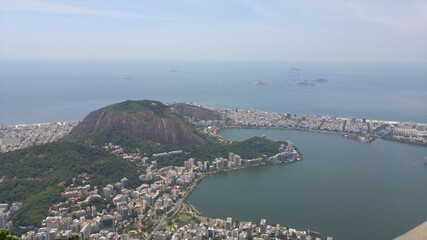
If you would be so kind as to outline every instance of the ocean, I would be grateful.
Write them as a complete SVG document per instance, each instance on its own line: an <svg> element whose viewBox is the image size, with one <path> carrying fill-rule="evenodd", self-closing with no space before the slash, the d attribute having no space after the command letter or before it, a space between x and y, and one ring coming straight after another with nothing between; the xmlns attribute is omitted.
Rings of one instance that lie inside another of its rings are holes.
<svg viewBox="0 0 427 240"><path fill-rule="evenodd" d="M169 103L176 102L193 102L208 106L215 106L233 108L251 108L263 110L297 113L309 113L374 119L421 122L427 123L427 67L421 64L415 65L327 63L275 62L140 62L0 62L0 123L7 124L32 123L75 120L81 119L90 112L106 105L130 99L152 99ZM315 87L296 83L317 79L327 79L327 82L315 83ZM289 70L294 67L303 70L303 76L289 76ZM268 85L256 85L255 81L265 81Z"/></svg>

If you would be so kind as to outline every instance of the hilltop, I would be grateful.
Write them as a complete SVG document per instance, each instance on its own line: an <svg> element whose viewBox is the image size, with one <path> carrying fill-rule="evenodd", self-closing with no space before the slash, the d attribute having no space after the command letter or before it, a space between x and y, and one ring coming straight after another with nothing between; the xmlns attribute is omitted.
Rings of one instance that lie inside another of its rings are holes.
<svg viewBox="0 0 427 240"><path fill-rule="evenodd" d="M82 122L71 131L70 136L77 139L85 138L89 134L95 134L103 131L118 130L122 133L141 140L146 140L150 142L176 146L190 146L203 145L205 142L205 138L198 134L194 126L173 108L158 101L146 100L135 101L129 100L124 102L111 105L92 112L84 118Z"/></svg>
<svg viewBox="0 0 427 240"><path fill-rule="evenodd" d="M182 115L191 119L193 119L197 121L204 120L223 120L223 119L222 115L215 111L202 107L195 105L183 103L177 103L172 105L172 107Z"/></svg>
<svg viewBox="0 0 427 240"><path fill-rule="evenodd" d="M42 219L48 215L49 206L64 200L60 193L78 177L84 175L85 183L100 188L126 177L133 188L141 184L138 176L145 173L147 165L141 161L132 161L126 160L121 156L110 151L105 147L112 144L121 147L126 154L137 154L140 158L146 158L148 162L156 161L159 168L169 166L183 166L185 161L192 157L196 161L206 161L211 162L220 157L227 159L231 151L246 159L260 158L277 154L283 142L272 141L264 138L256 137L240 142L219 141L199 134L196 129L186 118L207 119L222 116L215 112L201 107L183 104L171 106L165 105L157 101L144 100L142 101L128 101L104 107L91 113L71 131L70 135L59 141L0 154L0 202L22 202L23 204L17 211L11 214L10 218L13 222L13 234L19 234L40 225ZM154 155L170 151L180 151L179 155ZM176 108L185 113L185 117L180 114Z"/></svg>

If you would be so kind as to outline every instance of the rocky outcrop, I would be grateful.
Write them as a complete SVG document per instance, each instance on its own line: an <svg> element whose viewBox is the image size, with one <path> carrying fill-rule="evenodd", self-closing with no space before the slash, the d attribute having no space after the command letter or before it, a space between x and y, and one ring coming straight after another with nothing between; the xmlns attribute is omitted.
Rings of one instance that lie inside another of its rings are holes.
<svg viewBox="0 0 427 240"><path fill-rule="evenodd" d="M108 106L92 112L84 118L82 122L73 129L70 134L71 137L80 135L94 133L104 130L119 130L126 134L143 140L147 140L154 143L158 143L170 145L188 146L201 145L205 143L204 138L198 134L193 125L182 116L173 108L158 101L145 100L137 101L129 101L131 100Z"/></svg>

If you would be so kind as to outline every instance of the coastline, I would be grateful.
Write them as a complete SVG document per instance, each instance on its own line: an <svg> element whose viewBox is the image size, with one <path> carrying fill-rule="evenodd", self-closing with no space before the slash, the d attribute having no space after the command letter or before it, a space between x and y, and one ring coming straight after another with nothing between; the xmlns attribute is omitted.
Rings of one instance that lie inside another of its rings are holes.
<svg viewBox="0 0 427 240"><path fill-rule="evenodd" d="M210 121L206 120L192 123L201 126L212 126L222 128L242 128L259 128L272 129L295 130L311 131L315 132L339 134L345 137L369 144L377 138L390 139L400 142L427 146L427 123L404 122L377 120L362 118L353 118L325 115L321 115L298 113L270 112L253 109L238 109L216 108L209 108L213 111L219 112L223 117L223 121Z"/></svg>
<svg viewBox="0 0 427 240"><path fill-rule="evenodd" d="M218 132L219 131L223 129L265 129L280 130L284 130L301 131L312 132L326 134L330 134L339 135L346 138L360 142L369 144L379 138L383 140L390 141L403 144L407 144L409 145L427 147L427 144L402 140L399 140L388 137L379 136L375 137L370 141L360 141L359 139L353 138L349 136L344 136L348 133L342 132L337 132L321 130L310 129L296 128L289 128L271 127L267 127L235 126L223 126L218 129Z"/></svg>
<svg viewBox="0 0 427 240"><path fill-rule="evenodd" d="M167 212L165 213L165 217L159 219L147 233L147 239L152 239L153 235L165 226L166 223L180 213L182 209L191 208L199 217L207 219L213 219L216 217L209 217L205 216L195 208L195 207L188 203L188 198L201 181L207 177L212 175L221 173L226 172L231 172L245 169L278 164L289 163L293 163L302 160L303 156L297 147L293 146L290 148L298 154L292 156L281 159L272 159L277 156L281 153L268 157L260 158L261 162L251 163L247 163L243 165L224 168L225 169L204 172L200 172L196 174L193 180L187 187L183 193L182 197L178 199L175 206Z"/></svg>
<svg viewBox="0 0 427 240"><path fill-rule="evenodd" d="M365 143L370 143L376 140L376 138L368 142L364 141L360 141L360 140L356 138L352 138L351 136L344 136L348 134L343 132L339 132L320 130L311 129L295 128L290 128L270 127L261 127L241 126L225 126L217 128L219 132L224 129L262 129L281 130L302 131L308 132L312 132L324 134L328 134L339 135L345 138L346 138L360 142ZM410 144L414 144L416 143L408 142L394 141L397 142ZM423 144L419 144L419 146L424 146ZM390 139L386 139L384 140L388 140ZM383 139L385 138L380 137ZM392 141L394 140L389 140Z"/></svg>
<svg viewBox="0 0 427 240"><path fill-rule="evenodd" d="M218 108L212 108L212 110L221 112L225 120L223 123L218 122L217 124L214 123L210 126L219 129L214 130L212 136L216 136L218 131L222 129L229 128L264 129L292 130L336 134L350 139L369 144L379 138L386 140L420 146L427 146L427 123L404 122L364 119L355 119L340 117L334 117L331 121L331 116L323 115L301 114L300 115L294 114L295 119L288 119L289 113L275 112L265 112L257 110L234 110ZM326 124L336 124L328 130L328 126L323 127ZM287 121L284 125L281 121ZM288 126L292 124L296 126Z"/></svg>
<svg viewBox="0 0 427 240"><path fill-rule="evenodd" d="M268 162L264 162L259 164L253 164L245 166L235 167L231 169L226 169L219 171L214 171L206 173L203 173L201 177L196 180L196 182L195 186L191 186L191 187L192 188L187 191L188 194L184 199L185 204L187 202L188 198L191 193L203 179L209 176L227 172L233 172L250 168L255 168L265 166L281 164L288 164L297 162L302 160L304 158L303 157L299 150L297 150L299 154L299 159L296 159L288 161L281 160Z"/></svg>
<svg viewBox="0 0 427 240"><path fill-rule="evenodd" d="M233 172L242 170L250 168L255 168L272 165L284 164L288 164L297 162L302 160L303 156L296 146L292 147L297 151L298 155L294 157L285 160L265 161L261 163L257 164L248 164L248 165L224 169L224 170L208 172L206 173L202 173L191 183L189 187L185 192L184 197L179 200L179 206L177 206L178 210L174 210L174 212L170 215L166 213L167 217L161 221L162 224L158 223L149 234L150 238L157 232L159 228L165 227L165 222L172 219L184 209L186 212L188 208L200 218L209 219L219 219L219 217L214 217L204 216L202 212L201 212L193 205L188 202L188 198L195 189L201 182L203 180L209 176L227 172ZM239 222L246 220L237 220ZM309 229L306 231L311 232L311 230ZM315 233L320 235L320 233L313 232Z"/></svg>
<svg viewBox="0 0 427 240"><path fill-rule="evenodd" d="M386 140L414 145L427 147L427 123L407 122L402 122L385 120L363 119L325 115L306 114L300 113L268 112L254 109L230 109L218 107L205 107L201 105L193 103L187 103L187 104L216 112L223 116L223 120L197 120L189 119L196 127L205 128L211 127L226 128L271 129L290 130L307 131L323 133L336 134L364 143L370 143L379 138ZM31 146L55 141L63 137L73 129L81 120L28 124L20 124L10 125L0 124L0 152L7 152ZM39 128L44 128L47 130L41 131L36 135L33 133ZM217 133L211 134L207 131L208 135L215 137ZM62 130L58 133L57 128Z"/></svg>

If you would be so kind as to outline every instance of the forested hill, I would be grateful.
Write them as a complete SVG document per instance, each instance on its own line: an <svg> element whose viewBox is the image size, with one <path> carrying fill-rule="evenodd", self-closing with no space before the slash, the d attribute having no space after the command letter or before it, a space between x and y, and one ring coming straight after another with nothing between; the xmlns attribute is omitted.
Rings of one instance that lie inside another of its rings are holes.
<svg viewBox="0 0 427 240"><path fill-rule="evenodd" d="M12 152L0 154L0 202L13 202L18 201L23 202L22 207L10 217L14 221L15 235L18 226L38 226L47 215L49 206L61 199L61 194L65 186L69 185L76 176L85 172L90 178L89 183L95 186L102 187L110 183L114 183L125 177L129 179L132 188L140 184L138 177L140 173L138 168L131 163L104 150L97 145L92 146L85 144L66 141L59 142L36 146ZM182 148L187 154L175 156L157 158L159 167L173 165L182 165L184 161L193 156L196 160L211 161L218 157L227 158L230 151L240 155L244 158L253 158L276 154L280 145L286 143L273 141L264 138L256 137L241 142L221 143L216 141L200 146L189 146ZM104 137L109 136L111 141L119 143L127 149L139 148L142 152L153 153L178 148L164 145L155 145L121 134L115 136L100 134Z"/></svg>
<svg viewBox="0 0 427 240"><path fill-rule="evenodd" d="M101 131L118 130L126 134L139 139L162 144L180 146L188 146L203 145L205 141L204 137L198 134L194 126L174 109L158 101L146 100L133 101L132 99L124 102L111 105L92 112L84 118L82 122L71 131L70 136L78 138L80 135L93 134Z"/></svg>
<svg viewBox="0 0 427 240"><path fill-rule="evenodd" d="M122 177L127 177L131 185L136 186L139 184L138 175L138 170L130 163L103 150L81 144L68 142L57 142L44 145L36 146L12 152L0 154L0 202L9 202L18 201L23 202L22 207L11 216L15 226L35 226L40 224L42 219L47 216L49 206L61 198L61 192L65 186L69 185L74 177L85 172L90 178L89 183L100 187L110 183L118 182Z"/></svg>
<svg viewBox="0 0 427 240"><path fill-rule="evenodd" d="M71 135L58 142L35 146L11 152L0 154L0 202L23 202L23 205L10 218L13 222L14 229L13 234L19 234L29 229L18 230L20 226L39 226L42 219L48 215L49 206L61 200L61 192L71 184L73 178L85 173L89 177L88 184L100 187L119 181L124 177L128 178L132 188L140 184L138 177L142 172L141 165L136 164L115 155L103 148L111 143L119 146L127 153L138 153L142 157L146 157L151 161L156 160L159 167L170 166L182 166L184 161L193 158L197 161L212 161L219 157L228 158L229 151L240 155L243 159L248 159L274 155L278 152L280 145L286 143L273 141L259 137L252 138L241 142L231 142L212 139L197 132L194 126L173 108L156 101L143 100L145 101L128 101L108 106L91 113L72 131ZM153 157L154 153L162 153L174 150L181 150L182 154Z"/></svg>

